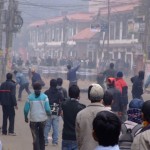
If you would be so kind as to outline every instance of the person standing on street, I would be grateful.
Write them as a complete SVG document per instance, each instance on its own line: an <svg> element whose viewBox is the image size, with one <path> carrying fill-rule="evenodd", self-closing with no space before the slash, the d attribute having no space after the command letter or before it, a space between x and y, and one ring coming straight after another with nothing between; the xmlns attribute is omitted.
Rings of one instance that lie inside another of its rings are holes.
<svg viewBox="0 0 150 150"><path fill-rule="evenodd" d="M139 71L139 75L136 77L132 77L133 84L132 87L132 92L133 100L134 98L143 99L142 97L143 93L143 89L144 75L145 75L144 71Z"/></svg>
<svg viewBox="0 0 150 150"><path fill-rule="evenodd" d="M77 66L72 68L71 65L67 65L68 70L67 75L67 80L69 80L69 87L72 85L77 85L77 77L76 73L79 68L80 68L80 64L78 65Z"/></svg>
<svg viewBox="0 0 150 150"><path fill-rule="evenodd" d="M22 93L24 89L25 89L28 94L30 94L31 93L29 89L29 82L23 73L19 72L15 70L14 73L16 77L16 81L18 85L19 84L20 85L19 90L18 97L18 101L21 101L22 99Z"/></svg>
<svg viewBox="0 0 150 150"><path fill-rule="evenodd" d="M63 80L62 78L57 78L57 89L62 93L63 99L64 100L68 98L67 91L63 86L62 88Z"/></svg>
<svg viewBox="0 0 150 150"><path fill-rule="evenodd" d="M77 114L80 111L86 107L85 105L79 103L80 94L80 90L78 86L76 85L72 85L69 89L69 95L70 99L63 102L62 105L62 114L64 122L62 136L62 150L78 150L78 145L77 145L75 129L75 122Z"/></svg>
<svg viewBox="0 0 150 150"><path fill-rule="evenodd" d="M127 112L128 98L128 86L126 82L123 78L123 74L120 70L117 74L117 77L115 83L116 88L121 92L122 101L123 105L122 116L122 122L125 122L127 119Z"/></svg>
<svg viewBox="0 0 150 150"><path fill-rule="evenodd" d="M110 63L109 69L105 70L103 73L104 77L105 75L106 80L110 77L111 77L115 78L117 73L117 72L114 68L114 63Z"/></svg>
<svg viewBox="0 0 150 150"><path fill-rule="evenodd" d="M3 116L2 133L4 135L8 135L6 134L14 136L17 134L14 131L15 115L15 109L18 109L16 99L16 85L14 81L12 79L13 75L11 73L7 73L6 77L6 81L1 84L0 89L0 103L2 106ZM9 118L9 128L7 132L7 121Z"/></svg>
<svg viewBox="0 0 150 150"><path fill-rule="evenodd" d="M46 122L45 131L44 130L45 142L45 146L49 145L48 144L48 135L50 131L51 127L53 128L52 141L53 146L57 146L58 144L59 128L59 118L61 111L61 104L63 100L62 95L57 88L57 80L55 79L51 79L50 82L50 88L46 91L45 92L45 93L48 97L50 106L51 106L52 115L50 116Z"/></svg>
<svg viewBox="0 0 150 150"><path fill-rule="evenodd" d="M41 75L39 73L35 72L35 69L33 69L31 70L32 76L31 81L32 79L32 87L35 82L39 82L42 86L45 86L45 84L43 80L42 79Z"/></svg>
<svg viewBox="0 0 150 150"><path fill-rule="evenodd" d="M33 84L34 93L31 93L28 97L28 99L25 104L24 109L24 114L25 122L28 123L28 114L30 110L30 127L33 138L33 150L45 150L44 130L47 118L49 117L51 113L51 109L50 109L48 97L43 93L41 91L42 88L40 82L39 84L38 82Z"/></svg>
<svg viewBox="0 0 150 150"><path fill-rule="evenodd" d="M121 93L115 86L115 78L108 78L107 81L107 92L111 93L113 97L113 102L111 106L111 111L115 113L120 119L122 119L122 115L123 105L121 94Z"/></svg>
<svg viewBox="0 0 150 150"><path fill-rule="evenodd" d="M76 136L78 145L78 149L81 150L94 150L95 147L98 146L98 142L94 141L94 139L92 137L92 130L93 132L92 125L93 119L96 117L97 113L106 109L104 105L103 104L103 98L104 92L102 88L99 84L93 84L89 86L88 91L88 97L91 102L86 108L82 110L77 114L76 121Z"/></svg>

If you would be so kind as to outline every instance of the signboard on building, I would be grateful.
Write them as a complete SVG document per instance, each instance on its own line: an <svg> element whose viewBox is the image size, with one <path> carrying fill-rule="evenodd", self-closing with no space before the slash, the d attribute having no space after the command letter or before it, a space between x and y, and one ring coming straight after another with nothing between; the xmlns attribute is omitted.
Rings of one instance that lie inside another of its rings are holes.
<svg viewBox="0 0 150 150"><path fill-rule="evenodd" d="M136 22L133 20L129 20L128 23L128 33L143 33L145 29L145 23L143 22Z"/></svg>
<svg viewBox="0 0 150 150"><path fill-rule="evenodd" d="M106 23L92 23L91 26L91 31L96 32L107 32L108 30L108 24Z"/></svg>

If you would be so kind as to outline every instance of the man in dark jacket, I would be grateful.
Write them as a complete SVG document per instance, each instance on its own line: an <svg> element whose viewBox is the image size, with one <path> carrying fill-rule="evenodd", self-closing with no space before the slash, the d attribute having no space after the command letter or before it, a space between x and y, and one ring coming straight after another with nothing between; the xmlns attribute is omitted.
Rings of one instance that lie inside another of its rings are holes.
<svg viewBox="0 0 150 150"><path fill-rule="evenodd" d="M14 81L12 79L12 75L11 73L7 73L6 77L6 81L1 84L0 89L0 102L2 106L3 116L2 135L7 135L7 119L9 119L9 124L8 135L16 136L15 135L17 134L14 131L15 112L15 109L14 108L18 109L16 99L16 85Z"/></svg>
<svg viewBox="0 0 150 150"><path fill-rule="evenodd" d="M110 63L109 69L105 70L103 73L104 77L105 75L106 80L110 77L111 77L115 78L117 73L117 72L114 68L114 63Z"/></svg>
<svg viewBox="0 0 150 150"><path fill-rule="evenodd" d="M42 79L40 74L34 71L36 70L32 69L31 71L32 75L31 81L32 79L32 85L36 82L38 82L42 85L40 86L45 86L45 84L43 80Z"/></svg>
<svg viewBox="0 0 150 150"><path fill-rule="evenodd" d="M113 98L113 102L111 106L111 110L117 115L119 116L117 117L121 117L122 115L123 102L122 101L121 93L117 88L116 90L115 83L115 78L108 78L107 81L107 91L112 94Z"/></svg>
<svg viewBox="0 0 150 150"><path fill-rule="evenodd" d="M45 135L45 146L49 145L48 144L48 135L51 127L53 128L52 141L52 143L55 147L58 143L58 139L59 129L59 118L61 111L62 96L58 89L57 88L57 80L55 79L51 79L50 82L50 88L46 91L45 92L45 93L48 97L51 109L52 114L48 119L45 126L44 137Z"/></svg>
<svg viewBox="0 0 150 150"><path fill-rule="evenodd" d="M70 99L63 102L62 105L62 112L64 121L62 137L62 150L70 149L75 150L79 149L78 148L77 142L76 139L75 126L75 122L77 114L80 111L86 107L85 105L79 103L80 91L79 87L76 85L72 85L69 89L69 95Z"/></svg>
<svg viewBox="0 0 150 150"><path fill-rule="evenodd" d="M139 71L139 74L136 78L135 76L133 81L132 79L133 83L132 88L132 94L134 100L134 98L143 99L142 96L143 92L143 88L144 76L144 71Z"/></svg>
<svg viewBox="0 0 150 150"><path fill-rule="evenodd" d="M69 80L69 87L72 85L77 85L77 77L76 73L79 68L80 68L80 64L78 65L76 67L72 68L71 69L71 65L69 65L67 66L68 70L67 75L67 80Z"/></svg>
<svg viewBox="0 0 150 150"><path fill-rule="evenodd" d="M63 100L67 99L68 95L67 97L67 91L63 86L62 88L63 80L62 78L57 78L57 88L60 92L62 94Z"/></svg>

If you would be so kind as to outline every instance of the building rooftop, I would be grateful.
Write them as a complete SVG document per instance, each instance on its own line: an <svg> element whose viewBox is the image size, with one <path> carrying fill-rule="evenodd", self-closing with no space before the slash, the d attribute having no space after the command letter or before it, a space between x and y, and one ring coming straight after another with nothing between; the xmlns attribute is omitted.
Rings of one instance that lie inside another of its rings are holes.
<svg viewBox="0 0 150 150"><path fill-rule="evenodd" d="M87 40L92 38L98 33L93 31L89 28L87 28L83 30L78 33L71 38L71 40L76 40L74 41L79 40Z"/></svg>

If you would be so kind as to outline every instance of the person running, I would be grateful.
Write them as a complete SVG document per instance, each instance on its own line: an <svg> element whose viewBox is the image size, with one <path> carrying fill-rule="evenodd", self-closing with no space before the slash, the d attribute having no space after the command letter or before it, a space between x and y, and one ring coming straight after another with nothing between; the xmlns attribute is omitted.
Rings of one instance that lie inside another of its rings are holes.
<svg viewBox="0 0 150 150"><path fill-rule="evenodd" d="M16 83L20 85L19 90L18 97L18 101L21 101L22 99L22 93L24 89L25 89L28 94L30 94L31 93L29 89L29 82L23 73L19 72L15 70L14 73L16 77Z"/></svg>
<svg viewBox="0 0 150 150"><path fill-rule="evenodd" d="M11 73L7 73L6 76L6 81L1 84L0 89L0 103L2 106L3 117L2 130L2 134L4 135L8 135L6 134L14 136L17 134L14 131L15 115L15 109L18 109L16 99L16 85L14 81L12 79L13 75ZM7 132L7 121L9 118L9 128Z"/></svg>
<svg viewBox="0 0 150 150"><path fill-rule="evenodd" d="M28 114L30 110L30 127L33 138L33 150L45 150L44 130L47 118L50 116L51 112L50 105L49 107L49 102L48 98L45 94L41 92L42 87L40 83L36 82L38 83L34 83L33 86L34 92L29 95L24 107L24 114L25 122L28 123Z"/></svg>
<svg viewBox="0 0 150 150"><path fill-rule="evenodd" d="M79 102L80 94L80 90L78 86L76 85L72 85L69 89L69 95L70 99L63 102L62 105L62 114L64 122L62 136L62 150L78 150L78 145L77 145L75 129L75 123L76 117L78 112L85 108L86 106L80 103Z"/></svg>

